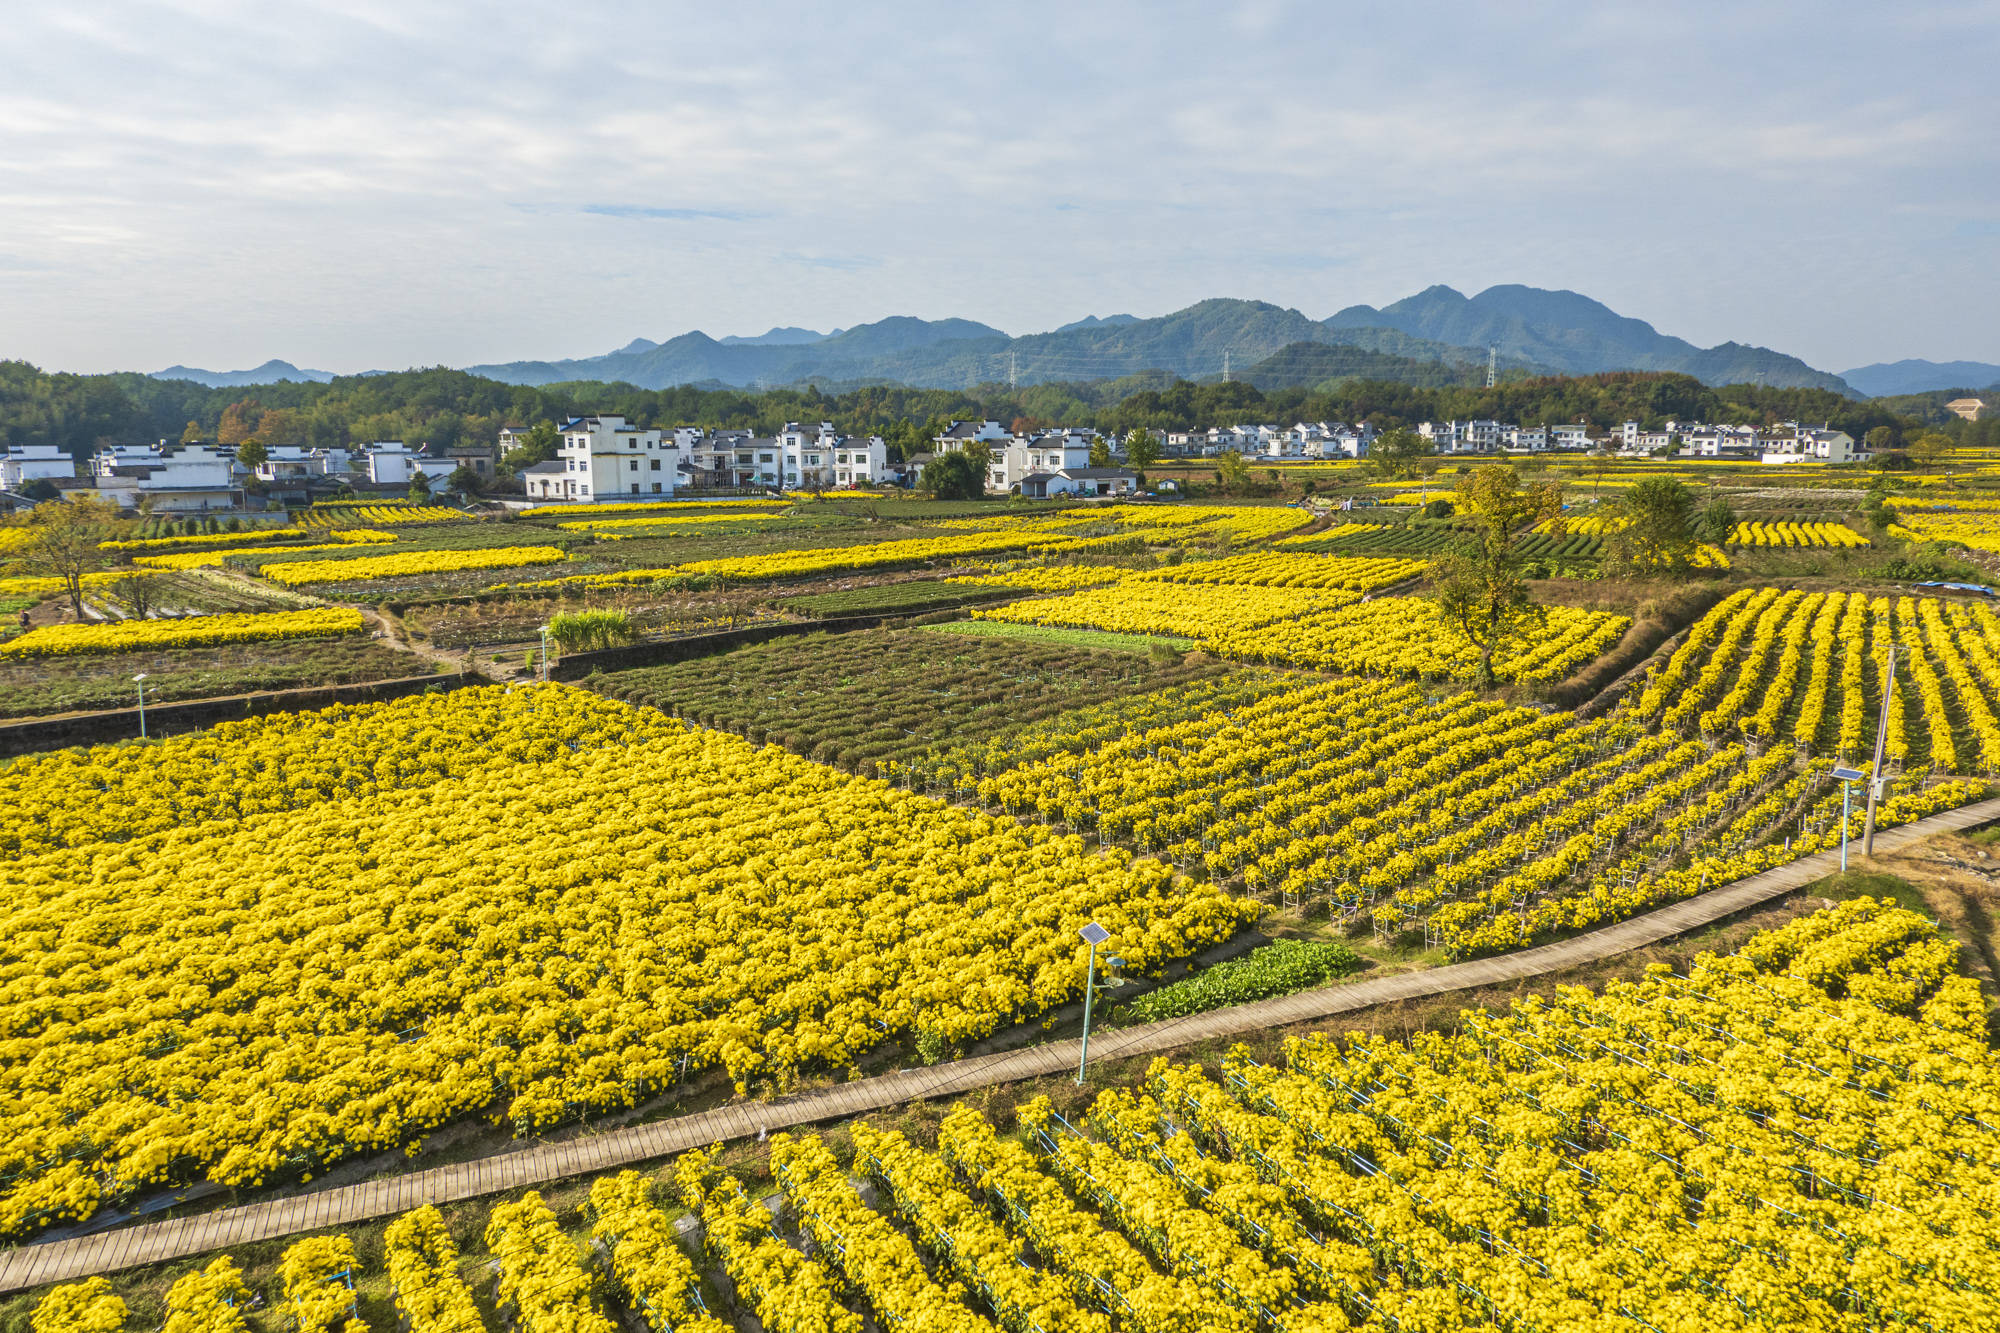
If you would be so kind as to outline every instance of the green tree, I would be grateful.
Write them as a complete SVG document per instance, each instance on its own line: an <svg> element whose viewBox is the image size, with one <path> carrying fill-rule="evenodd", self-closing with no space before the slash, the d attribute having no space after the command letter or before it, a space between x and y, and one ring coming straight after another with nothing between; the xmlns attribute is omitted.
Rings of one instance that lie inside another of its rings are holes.
<svg viewBox="0 0 2000 1333"><path fill-rule="evenodd" d="M1459 516L1470 520L1468 534L1433 570L1433 597L1440 615L1460 632L1480 653L1475 679L1482 685L1494 681L1493 658L1546 619L1546 611L1534 602L1512 550L1515 531L1544 508L1547 500L1541 488L1521 489L1512 466L1481 467L1462 479L1456 491Z"/></svg>
<svg viewBox="0 0 2000 1333"><path fill-rule="evenodd" d="M1698 541L1719 547L1727 543L1738 521L1737 515L1724 496L1717 494L1700 506L1693 523L1694 533Z"/></svg>
<svg viewBox="0 0 2000 1333"><path fill-rule="evenodd" d="M1124 441L1127 465L1135 470L1143 471L1157 462L1160 456L1159 440L1150 430L1136 426L1126 433Z"/></svg>
<svg viewBox="0 0 2000 1333"><path fill-rule="evenodd" d="M1873 427L1866 432L1864 438L1865 447L1872 453L1881 453L1894 447L1899 437L1892 427L1885 425Z"/></svg>
<svg viewBox="0 0 2000 1333"><path fill-rule="evenodd" d="M1696 551L1694 493L1682 482L1671 476L1651 476L1633 485L1612 507L1613 516L1625 522L1607 542L1609 562L1614 571L1627 574L1661 573L1680 576L1692 568Z"/></svg>
<svg viewBox="0 0 2000 1333"><path fill-rule="evenodd" d="M413 471L408 486L408 496L411 500L421 502L430 500L432 493L430 478L421 471Z"/></svg>
<svg viewBox="0 0 2000 1333"><path fill-rule="evenodd" d="M18 557L31 574L60 580L78 621L83 617L82 585L86 576L105 568L106 559L97 544L118 534L120 526L116 506L91 496L72 501L40 503L28 514L28 540L18 548Z"/></svg>
<svg viewBox="0 0 2000 1333"><path fill-rule="evenodd" d="M236 454L237 461L252 469L268 460L268 450L265 444L258 440L249 440L238 446Z"/></svg>
<svg viewBox="0 0 2000 1333"><path fill-rule="evenodd" d="M560 443L560 434L553 422L544 419L531 427L521 445L509 451L502 460L504 465L510 469L520 471L534 464L551 460L556 456Z"/></svg>
<svg viewBox="0 0 2000 1333"><path fill-rule="evenodd" d="M476 470L469 466L461 465L450 474L446 481L446 489L470 496L477 496L484 492L485 480Z"/></svg>
<svg viewBox="0 0 2000 1333"><path fill-rule="evenodd" d="M1420 459L1432 455L1436 449L1433 443L1415 431L1406 427L1396 427L1377 436L1369 446L1369 461L1382 476L1391 479L1408 475Z"/></svg>
<svg viewBox="0 0 2000 1333"><path fill-rule="evenodd" d="M1861 511L1874 536L1881 537L1887 535L1890 528L1898 522L1899 514L1889 505L1889 490L1884 480L1878 477L1870 486L1864 499Z"/></svg>
<svg viewBox="0 0 2000 1333"><path fill-rule="evenodd" d="M1923 468L1934 467L1948 455L1952 446L1951 438L1939 432L1927 432L1910 443L1909 452L1911 459Z"/></svg>
<svg viewBox="0 0 2000 1333"><path fill-rule="evenodd" d="M1220 454L1217 459L1217 474L1221 485L1226 492L1239 493L1247 489L1250 484L1251 473L1240 452L1230 449Z"/></svg>
<svg viewBox="0 0 2000 1333"><path fill-rule="evenodd" d="M1109 468L1113 462L1111 439L1101 436L1093 439L1089 453L1089 465L1094 468Z"/></svg>
<svg viewBox="0 0 2000 1333"><path fill-rule="evenodd" d="M954 451L937 455L924 468L921 484L924 490L940 500L977 500L984 496L985 465L975 460L970 451Z"/></svg>

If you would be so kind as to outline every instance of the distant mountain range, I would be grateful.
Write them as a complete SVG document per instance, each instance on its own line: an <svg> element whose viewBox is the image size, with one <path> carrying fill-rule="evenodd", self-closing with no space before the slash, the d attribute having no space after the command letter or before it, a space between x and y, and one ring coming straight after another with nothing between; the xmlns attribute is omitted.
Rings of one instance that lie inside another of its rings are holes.
<svg viewBox="0 0 2000 1333"><path fill-rule="evenodd" d="M1843 372L1841 377L1862 394L1873 397L1921 393L1950 389L1981 390L2000 387L2000 364L1969 361L1934 362L1917 358L1890 363L1877 363Z"/></svg>
<svg viewBox="0 0 2000 1333"><path fill-rule="evenodd" d="M1732 342L1703 350L1680 338L1660 334L1647 322L1618 315L1603 304L1577 293L1511 285L1495 286L1471 298L1441 284L1381 309L1358 305L1338 312L1326 322L1335 329L1389 327L1420 337L1457 345L1498 348L1500 355L1552 367L1568 375L1620 370L1673 371L1691 375L1709 384L1750 383L1850 391L1840 377L1816 370L1793 356Z"/></svg>
<svg viewBox="0 0 2000 1333"><path fill-rule="evenodd" d="M1385 307L1351 306L1322 321L1263 301L1215 298L1160 317L1086 316L1049 332L1015 336L974 320L894 317L824 334L801 327L776 327L761 335L715 338L697 330L659 342L638 337L612 353L582 358L473 365L466 371L521 386L570 381L624 382L653 389L685 384L755 387L882 382L965 389L980 383L1108 380L1153 371L1199 380L1244 375L1254 366L1273 384L1325 368L1318 380L1362 373L1414 383L1458 383L1475 370L1483 374L1491 347L1502 370L1542 374L1586 374L1623 369L1682 372L1712 384L1745 382L1855 393L1859 387L1780 352L1733 342L1703 349L1577 293L1506 284L1469 297L1441 285ZM179 366L156 374L223 387L328 376L274 360L257 370L219 374ZM1316 358L1295 349L1299 343L1351 350ZM1282 351L1285 362L1263 365Z"/></svg>
<svg viewBox="0 0 2000 1333"><path fill-rule="evenodd" d="M152 379L192 381L214 389L276 383L285 381L327 383L336 377L330 372L299 368L286 361L273 359L251 370L218 372L178 365L152 373Z"/></svg>
<svg viewBox="0 0 2000 1333"><path fill-rule="evenodd" d="M1251 300L1211 299L1168 315L1143 319L1131 315L1089 316L1044 333L1013 336L975 321L893 318L820 337L806 329L775 329L757 339L715 339L697 331L655 344L641 340L608 355L560 361L530 361L470 366L468 371L511 383L540 384L565 380L623 380L651 389L689 382L749 387L818 382L890 381L926 387L964 388L982 382L1111 379L1153 370L1199 379L1240 372L1299 342L1349 347L1415 362L1414 366L1374 363L1387 375L1413 382L1457 382L1456 368L1486 365L1488 347L1496 348L1500 368L1550 374L1583 374L1620 369L1681 371L1711 383L1750 382L1851 392L1841 379L1776 351L1731 343L1704 350L1578 294L1515 285L1492 288L1470 298L1442 285L1378 310L1354 305L1323 321L1286 308ZM1329 364L1362 365L1353 358Z"/></svg>

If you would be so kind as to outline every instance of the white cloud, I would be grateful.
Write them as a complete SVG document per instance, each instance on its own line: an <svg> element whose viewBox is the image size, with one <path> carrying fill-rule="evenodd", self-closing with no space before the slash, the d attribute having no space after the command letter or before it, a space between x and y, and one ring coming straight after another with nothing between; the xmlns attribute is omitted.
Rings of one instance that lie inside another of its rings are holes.
<svg viewBox="0 0 2000 1333"><path fill-rule="evenodd" d="M1312 5L1047 5L955 13L915 4L713 6L577 3L497 6L405 0L301 5L34 0L11 19L12 77L0 87L0 208L7 220L0 353L81 369L255 363L272 354L335 368L586 354L678 330L847 325L893 313L966 316L1022 331L1113 308L1158 313L1209 295L1252 295L1320 314L1446 281L1467 290L1504 280L1576 288L1696 341L1761 341L1831 366L1916 353L2000 357L1989 318L2000 277L1936 250L1962 219L2000 216L2000 136L1977 78L1937 78L1938 68L1990 69L2000 25L1990 5L1803 11L1785 4L1404 6L1336 12Z"/></svg>

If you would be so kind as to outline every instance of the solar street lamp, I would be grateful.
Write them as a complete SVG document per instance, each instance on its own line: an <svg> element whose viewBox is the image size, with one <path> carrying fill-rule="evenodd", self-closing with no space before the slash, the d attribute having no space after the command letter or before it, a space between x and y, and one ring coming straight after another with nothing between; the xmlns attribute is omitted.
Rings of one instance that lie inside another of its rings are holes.
<svg viewBox="0 0 2000 1333"><path fill-rule="evenodd" d="M1863 855L1872 855L1877 803L1883 792L1882 764L1891 703L1895 685L1897 645L1891 643L1888 649L1886 670L1882 688L1882 697L1869 788L1863 839Z"/></svg>
<svg viewBox="0 0 2000 1333"><path fill-rule="evenodd" d="M145 716L144 693L143 681L147 678L147 673L141 672L134 676L134 681L138 689L138 708L139 734L141 739L145 739L147 735Z"/></svg>
<svg viewBox="0 0 2000 1333"><path fill-rule="evenodd" d="M1082 1042L1077 1080L1078 1085L1084 1084L1088 1049L1088 1037L1094 994L1094 978L1097 949L1110 938L1110 932L1093 920L1080 930L1080 935L1090 946Z"/></svg>
<svg viewBox="0 0 2000 1333"><path fill-rule="evenodd" d="M1831 771L1831 776L1842 783L1843 803L1841 851L1840 868L1843 873L1847 871L1849 832L1848 824L1851 788L1853 783L1864 779L1866 775L1856 769L1837 767Z"/></svg>

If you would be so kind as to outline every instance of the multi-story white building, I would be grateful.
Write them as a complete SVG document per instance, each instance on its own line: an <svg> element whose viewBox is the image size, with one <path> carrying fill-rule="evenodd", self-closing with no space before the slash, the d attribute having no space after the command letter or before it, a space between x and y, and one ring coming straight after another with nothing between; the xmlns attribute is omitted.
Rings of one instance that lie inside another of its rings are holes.
<svg viewBox="0 0 2000 1333"><path fill-rule="evenodd" d="M887 484L893 480L886 443L879 435L838 437L833 446L835 486L869 486Z"/></svg>
<svg viewBox="0 0 2000 1333"><path fill-rule="evenodd" d="M609 414L574 418L562 426L556 461L562 464L560 497L589 503L675 494L682 454L673 439L664 439L659 429L644 429L628 424L622 416Z"/></svg>
<svg viewBox="0 0 2000 1333"><path fill-rule="evenodd" d="M1709 425L1696 423L1688 425L1679 431L1682 455L1700 457L1759 457L1764 450L1764 434L1758 427L1749 426Z"/></svg>
<svg viewBox="0 0 2000 1333"><path fill-rule="evenodd" d="M1430 442L1437 453L1456 453L1468 451L1465 429L1467 424L1455 420L1444 422L1423 421L1416 428L1418 435Z"/></svg>
<svg viewBox="0 0 2000 1333"><path fill-rule="evenodd" d="M934 439L934 453L962 452L969 443L985 444L996 451L1013 442L1013 433L996 421L988 420L979 423L954 421L949 423L946 430Z"/></svg>
<svg viewBox="0 0 2000 1333"><path fill-rule="evenodd" d="M1591 444L1587 425L1580 423L1575 424L1557 425L1547 427L1550 447L1557 449L1588 449Z"/></svg>
<svg viewBox="0 0 2000 1333"><path fill-rule="evenodd" d="M1548 432L1545 426L1516 426L1509 429L1505 443L1508 448L1530 452L1542 452L1547 450L1549 446Z"/></svg>
<svg viewBox="0 0 2000 1333"><path fill-rule="evenodd" d="M266 459L255 466L255 476L268 483L307 480L348 471L352 465L346 447L315 448L295 445L268 446Z"/></svg>
<svg viewBox="0 0 2000 1333"><path fill-rule="evenodd" d="M1089 468L1091 452L1097 438L1095 430L1067 429L1041 433L1013 440L1003 448L997 448L988 469L987 488L1004 494L1019 486L1025 477L1038 473L1050 473Z"/></svg>
<svg viewBox="0 0 2000 1333"><path fill-rule="evenodd" d="M164 440L157 446L108 445L92 458L92 478L98 496L133 509L143 504L152 512L193 512L241 507L242 493L233 480L233 460L228 453L206 445L169 446Z"/></svg>
<svg viewBox="0 0 2000 1333"><path fill-rule="evenodd" d="M1873 453L1859 446L1848 433L1832 429L1829 424L1818 428L1803 426L1795 422L1782 423L1766 438L1760 460L1768 465L1818 460L1837 464L1869 460Z"/></svg>
<svg viewBox="0 0 2000 1333"><path fill-rule="evenodd" d="M376 441L365 452L365 466L370 483L379 486L407 485L417 469L416 455L400 441Z"/></svg>
<svg viewBox="0 0 2000 1333"><path fill-rule="evenodd" d="M15 490L32 480L69 480L77 477L75 462L71 455L53 444L24 444L0 448L0 489Z"/></svg>

